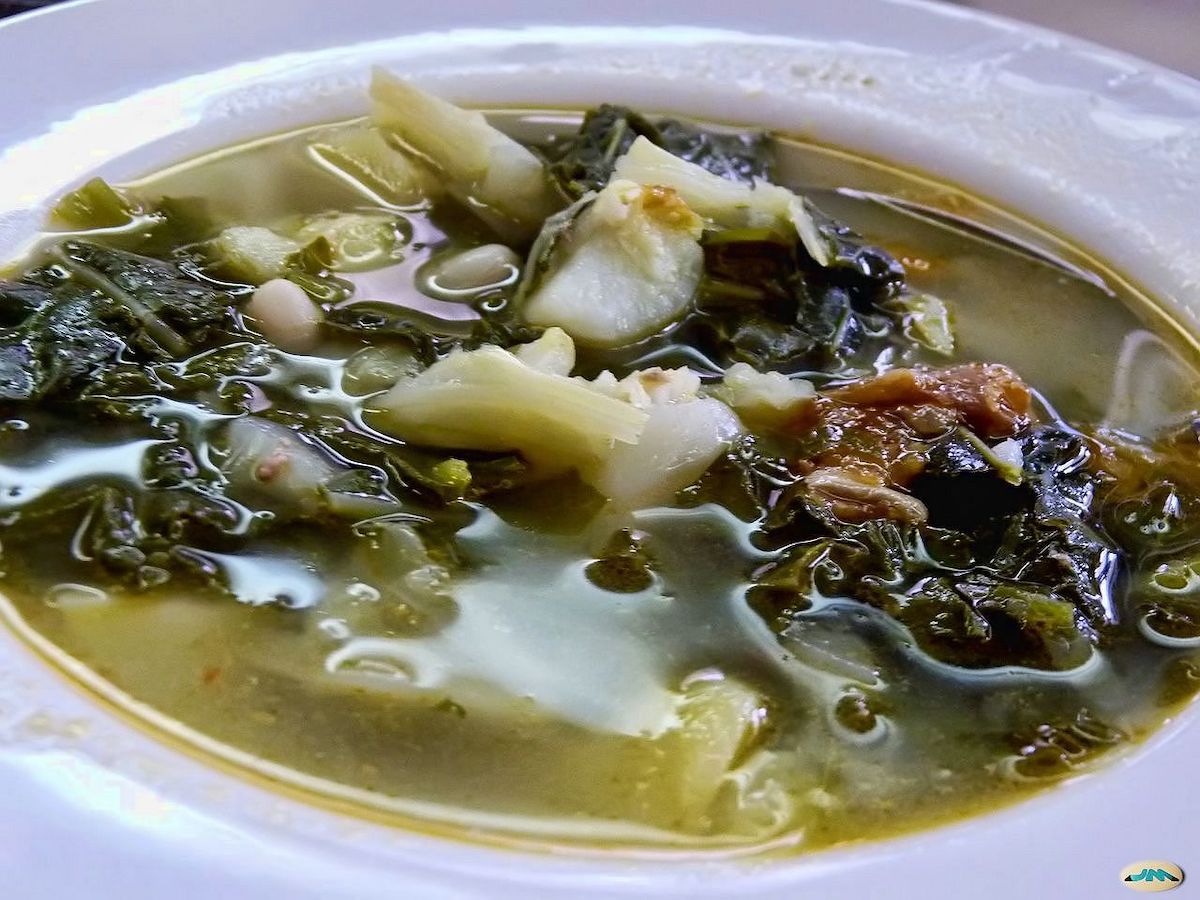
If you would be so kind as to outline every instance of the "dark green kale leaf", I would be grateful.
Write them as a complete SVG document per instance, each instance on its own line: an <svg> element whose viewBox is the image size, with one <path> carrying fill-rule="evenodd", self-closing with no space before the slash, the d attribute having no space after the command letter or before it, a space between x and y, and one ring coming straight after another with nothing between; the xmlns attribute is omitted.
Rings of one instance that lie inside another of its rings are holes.
<svg viewBox="0 0 1200 900"><path fill-rule="evenodd" d="M1076 667L1087 660L1096 635L1075 605L1034 583L1005 581L977 572L956 579L947 576L931 578L904 594L894 596L886 609L912 632L919 645L937 659L970 669L1009 665L1048 670L1062 670Z"/></svg>
<svg viewBox="0 0 1200 900"><path fill-rule="evenodd" d="M53 302L54 296L51 289L42 285L8 281L0 281L0 327L10 327L18 325Z"/></svg>
<svg viewBox="0 0 1200 900"><path fill-rule="evenodd" d="M590 191L598 190L608 182L617 159L624 153L638 136L642 136L669 152L722 177L747 183L769 179L768 137L760 132L721 133L705 130L694 124L671 119L652 120L625 107L605 104L587 113L577 134L555 146L549 152L550 172L568 197L577 198Z"/></svg>
<svg viewBox="0 0 1200 900"><path fill-rule="evenodd" d="M0 400L26 402L66 395L90 382L102 366L115 364L125 353L134 358L171 359L193 352L220 334L232 334L231 296L191 277L174 264L80 241L67 241L49 251L50 264L29 273L22 282L0 286L0 308L7 327L0 329Z"/></svg>
<svg viewBox="0 0 1200 900"><path fill-rule="evenodd" d="M22 401L30 399L38 389L38 370L41 362L35 358L33 348L23 342L15 342L0 345L0 401Z"/></svg>
<svg viewBox="0 0 1200 900"><path fill-rule="evenodd" d="M189 275L177 264L81 241L65 241L56 254L75 280L97 289L124 308L140 326L141 334L135 335L140 345L163 356L179 356L199 348L218 332L231 324L230 309L233 301L229 294Z"/></svg>
<svg viewBox="0 0 1200 900"><path fill-rule="evenodd" d="M849 292L855 309L863 310L878 304L899 293L904 287L906 274L902 265L886 250L869 244L850 227L830 217L811 204L807 205L818 231L830 249L831 259L827 267L808 266L805 273L818 278L820 285L841 287Z"/></svg>
<svg viewBox="0 0 1200 900"><path fill-rule="evenodd" d="M624 107L604 104L586 114L577 134L552 149L549 171L567 196L577 198L589 192L601 189L610 178L616 161L629 147L639 135L652 133L655 127L642 116Z"/></svg>
<svg viewBox="0 0 1200 900"><path fill-rule="evenodd" d="M196 578L211 583L219 582L218 573L203 565L193 548L233 550L245 543L245 532L238 527L239 517L236 507L222 498L199 491L191 484L188 489L178 490L155 488L137 494L115 487L101 487L96 492L78 540L82 549L104 569L110 578L138 590L155 588L177 577Z"/></svg>
<svg viewBox="0 0 1200 900"><path fill-rule="evenodd" d="M759 131L717 132L704 129L692 123L671 119L664 119L657 122L657 135L645 135L659 146L676 156L700 166L709 172L731 180L752 184L757 180L769 182L771 164L768 134Z"/></svg>
<svg viewBox="0 0 1200 900"><path fill-rule="evenodd" d="M1034 429L1023 441L1025 484L1034 501L1014 517L992 561L999 574L1046 585L1054 594L1075 604L1083 615L1097 627L1117 622L1118 616L1113 594L1120 567L1120 550L1103 531L1095 494L1095 477L1088 469L1090 453L1082 436L1053 425Z"/></svg>
<svg viewBox="0 0 1200 900"><path fill-rule="evenodd" d="M440 333L432 329L430 317L390 304L359 302L335 308L327 313L326 324L337 330L366 337L374 341L389 339L399 340L410 346L422 364L428 366L461 344L463 336L459 327L449 326Z"/></svg>
<svg viewBox="0 0 1200 900"><path fill-rule="evenodd" d="M426 502L435 507L460 499L476 500L491 494L509 490L526 482L530 471L529 466L517 456L459 450L452 455L446 451L416 447L350 428L320 428L308 415L291 411L286 418L290 424L302 423L304 431L319 432L323 443L352 465L367 466L386 475L386 487L392 494Z"/></svg>
<svg viewBox="0 0 1200 900"><path fill-rule="evenodd" d="M523 298L538 288L546 273L550 270L555 253L570 236L580 215L590 206L595 198L590 195L577 200L546 219L530 249L526 269L523 273L518 291L518 299Z"/></svg>
<svg viewBox="0 0 1200 900"><path fill-rule="evenodd" d="M697 301L697 320L705 347L715 359L726 364L739 361L770 370L835 369L859 351L866 357L878 352L895 336L899 320L880 306L903 288L903 271L884 250L853 242L854 234L842 226L836 226L839 254L829 268L816 265L796 240L769 229L740 229L707 233L704 238L706 276Z"/></svg>
<svg viewBox="0 0 1200 900"><path fill-rule="evenodd" d="M958 438L947 439L932 456L933 463L911 486L911 491L929 508L930 524L962 532L970 540L976 563L997 578L1035 585L1052 597L1070 602L1095 629L1116 623L1119 615L1113 600L1114 584L1120 568L1120 550L1101 527L1102 514L1095 496L1096 477L1088 469L1090 456L1086 441L1076 433L1052 424L1035 428L1021 440L1024 462L1022 484L1010 485L993 469L984 472L966 448L950 449Z"/></svg>
<svg viewBox="0 0 1200 900"><path fill-rule="evenodd" d="M7 401L33 401L79 388L99 365L116 359L126 345L119 333L130 328L122 311L108 298L96 292L67 283L52 292L53 299L42 306L18 326L0 331L0 399Z"/></svg>
<svg viewBox="0 0 1200 900"><path fill-rule="evenodd" d="M1045 424L1021 438L1024 460L1022 483L1012 486L979 452L976 445L956 431L932 444L925 472L912 483L911 491L928 506L929 521L921 527L879 519L858 524L843 523L799 490L780 491L763 519L764 543L795 547L759 575L758 582L772 589L768 620L800 614L818 596L848 597L879 608L903 624L925 652L947 663L974 668L1012 665L1062 670L1079 665L1119 616L1112 597L1122 567L1119 547L1102 531L1086 442L1076 432ZM796 559L803 559L803 573L796 571Z"/></svg>
<svg viewBox="0 0 1200 900"><path fill-rule="evenodd" d="M497 302L496 307L478 319L470 322L438 320L426 315L394 305L364 301L337 307L327 312L326 324L335 329L376 341L392 339L403 342L411 347L421 364L427 367L456 348L475 349L485 343L504 347L532 341L541 335L543 329L526 324L516 316L507 302Z"/></svg>

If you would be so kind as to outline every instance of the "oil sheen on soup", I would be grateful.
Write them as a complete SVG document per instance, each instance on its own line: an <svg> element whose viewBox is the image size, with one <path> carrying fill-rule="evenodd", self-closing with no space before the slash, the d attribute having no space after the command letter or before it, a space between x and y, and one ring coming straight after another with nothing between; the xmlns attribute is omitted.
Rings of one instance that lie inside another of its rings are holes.
<svg viewBox="0 0 1200 900"><path fill-rule="evenodd" d="M342 795L404 821L448 822L541 843L811 849L915 828L993 808L1090 769L1166 722L1200 684L1200 477L1191 350L1151 306L1087 256L959 191L800 140L598 107L584 116L554 111L463 112L386 75L376 75L373 117L280 135L196 159L122 187L94 180L61 201L35 246L0 283L0 539L8 617L93 671L97 689L159 710L162 726L249 754L315 794Z"/></svg>

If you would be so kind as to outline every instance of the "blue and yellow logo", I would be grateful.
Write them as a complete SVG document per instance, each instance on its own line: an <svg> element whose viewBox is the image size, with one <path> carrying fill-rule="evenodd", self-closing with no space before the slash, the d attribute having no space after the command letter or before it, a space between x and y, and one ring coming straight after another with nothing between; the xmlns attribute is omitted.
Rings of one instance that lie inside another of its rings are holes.
<svg viewBox="0 0 1200 900"><path fill-rule="evenodd" d="M1120 877L1125 886L1139 892L1159 892L1173 889L1183 882L1184 876L1182 869L1173 863L1162 860L1148 860L1132 863L1121 870Z"/></svg>

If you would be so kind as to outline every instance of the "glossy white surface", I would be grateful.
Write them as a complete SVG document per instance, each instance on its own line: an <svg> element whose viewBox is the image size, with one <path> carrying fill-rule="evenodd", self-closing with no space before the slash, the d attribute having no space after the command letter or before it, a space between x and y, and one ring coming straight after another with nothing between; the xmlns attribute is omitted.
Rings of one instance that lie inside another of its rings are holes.
<svg viewBox="0 0 1200 900"><path fill-rule="evenodd" d="M13 254L40 219L45 201L90 173L125 179L190 154L273 130L362 112L368 66L390 65L455 98L482 103L586 104L604 99L792 130L926 170L998 200L1105 254L1124 272L1194 319L1200 307L1200 83L1062 37L952 9L896 0L757 4L752 15L723 3L612 0L603 7L552 2L419 4L392 0L91 0L0 27L0 258ZM1141 751L1094 776L995 815L906 838L781 862L539 857L452 843L347 819L257 788L194 761L125 724L53 673L8 632L0 629L0 862L6 897L486 897L654 895L820 897L1123 897L1115 873L1130 860L1161 857L1200 867L1200 833L1188 780L1200 748L1194 714L1170 726Z"/></svg>

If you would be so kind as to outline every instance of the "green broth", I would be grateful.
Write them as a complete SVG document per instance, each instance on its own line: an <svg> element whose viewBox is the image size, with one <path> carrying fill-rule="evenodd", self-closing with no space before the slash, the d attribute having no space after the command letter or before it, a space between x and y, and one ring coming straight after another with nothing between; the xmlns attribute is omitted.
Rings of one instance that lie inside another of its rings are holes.
<svg viewBox="0 0 1200 900"><path fill-rule="evenodd" d="M782 639L746 603L747 588L774 551L756 546L752 525L713 505L638 512L635 523L656 561L650 586L623 594L601 590L585 574L611 533L590 490L569 478L508 493L494 502L429 513L428 531L454 535L456 615L443 622L390 622L370 594L388 575L386 551L364 552L362 539L303 524L248 551L256 561L245 577L302 608L251 607L196 589L87 593L89 569L68 554L69 529L35 545L6 540L4 586L14 610L29 626L126 695L219 742L308 776L363 791L356 802L388 811L482 823L556 843L754 846L790 834L804 850L896 833L1002 805L1091 767L1094 760L1145 736L1172 715L1194 686L1192 652L1151 645L1127 629L1082 667L1062 673L958 669L930 659L885 615L854 601L826 597L803 615L803 629ZM779 141L777 181L803 189L825 210L909 262L910 283L949 302L959 339L955 360L1008 363L1061 415L1072 423L1099 423L1113 404L1115 363L1134 334L1157 326L1141 301L1111 278L1071 272L1075 251L1054 245L1035 255L838 189L869 190L940 208L1029 239L1035 232L947 188L812 144ZM738 678L767 697L764 743L783 758L790 803L783 820L748 821L718 807L695 816L681 803L675 749L662 735L680 679L710 667ZM142 195L203 196L218 223L266 225L286 215L379 206L317 164L307 149L311 128L190 161L133 185ZM137 453L138 430L82 434L65 418L51 415L0 435L0 457L8 467L36 466L49 485L96 471L86 447L124 445L115 460ZM317 357L279 357L257 388L278 404L316 402L331 417L352 415L362 403L337 389L345 360L363 342L349 337L324 346ZM420 298L411 279L437 250L482 242L482 228L458 210L402 209L413 235L402 262L366 299L404 303ZM1143 343L1164 376L1156 406L1135 424L1146 430L1183 419L1195 406L1195 372L1158 338ZM574 128L572 116L501 111L492 117L511 133L537 139ZM1029 759L1020 752L1039 741L1052 748ZM615 363L583 359L594 371ZM653 345L623 357L628 365Z"/></svg>

